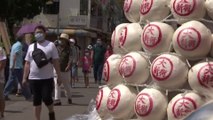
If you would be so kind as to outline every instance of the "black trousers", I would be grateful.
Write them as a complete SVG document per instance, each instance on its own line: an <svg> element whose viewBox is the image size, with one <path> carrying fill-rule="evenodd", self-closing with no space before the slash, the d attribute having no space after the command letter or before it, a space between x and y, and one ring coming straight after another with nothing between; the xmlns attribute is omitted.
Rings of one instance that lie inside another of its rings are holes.
<svg viewBox="0 0 213 120"><path fill-rule="evenodd" d="M95 82L99 81L97 82L101 82L102 77L103 65L105 64L99 64L95 63L93 66L93 69L95 81Z"/></svg>

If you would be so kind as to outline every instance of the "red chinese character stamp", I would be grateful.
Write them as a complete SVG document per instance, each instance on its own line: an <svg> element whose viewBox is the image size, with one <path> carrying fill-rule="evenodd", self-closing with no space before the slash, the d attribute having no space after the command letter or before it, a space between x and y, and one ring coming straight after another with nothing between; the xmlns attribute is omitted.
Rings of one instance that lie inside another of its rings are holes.
<svg viewBox="0 0 213 120"><path fill-rule="evenodd" d="M142 15L146 15L151 9L153 4L153 0L142 0L142 3L140 7L140 12Z"/></svg>
<svg viewBox="0 0 213 120"><path fill-rule="evenodd" d="M196 102L192 99L188 97L184 97L182 98L181 98L175 101L172 107L172 112L175 118L180 119L186 116L190 113L196 109L197 109L197 107Z"/></svg>
<svg viewBox="0 0 213 120"><path fill-rule="evenodd" d="M175 0L173 4L173 8L175 13L181 16L187 16L191 14L194 10L196 5L196 0Z"/></svg>
<svg viewBox="0 0 213 120"><path fill-rule="evenodd" d="M136 66L136 62L134 58L132 56L128 55L124 57L121 61L119 65L119 71L120 75L123 75L125 77L130 77L133 73L135 70Z"/></svg>
<svg viewBox="0 0 213 120"><path fill-rule="evenodd" d="M144 30L143 34L142 38L143 36L143 41L142 41L146 47L151 48L157 46L160 42L162 38L162 34L161 30L159 26L153 24L149 24Z"/></svg>
<svg viewBox="0 0 213 120"><path fill-rule="evenodd" d="M156 80L161 81L168 79L172 73L173 69L173 65L172 61L168 58L164 57L160 57L155 60L154 61L152 67L152 75Z"/></svg>
<svg viewBox="0 0 213 120"><path fill-rule="evenodd" d="M198 79L200 84L204 87L209 88L213 88L213 64L208 64L202 67L201 68L198 73L197 76Z"/></svg>
<svg viewBox="0 0 213 120"><path fill-rule="evenodd" d="M135 105L135 110L138 115L142 117L149 115L153 108L153 100L149 94L145 93L140 93L142 94L139 94L136 100Z"/></svg>
<svg viewBox="0 0 213 120"><path fill-rule="evenodd" d="M127 30L128 32L127 27L124 27L121 32L119 38L119 42L120 44L118 45L123 46L125 44L127 36Z"/></svg>
<svg viewBox="0 0 213 120"><path fill-rule="evenodd" d="M109 77L110 71L109 73L110 68L109 63L107 60L104 65L103 73L104 77L104 79L107 83L109 81Z"/></svg>
<svg viewBox="0 0 213 120"><path fill-rule="evenodd" d="M184 28L186 29L182 29L178 34L177 39L178 46L184 50L191 51L197 48L200 44L201 40L201 36L199 31L198 31L194 28Z"/></svg>
<svg viewBox="0 0 213 120"><path fill-rule="evenodd" d="M129 12L130 9L132 4L132 0L125 0L123 8L124 12L127 12L125 13Z"/></svg>
<svg viewBox="0 0 213 120"><path fill-rule="evenodd" d="M99 110L102 102L103 96L103 89L100 89L97 96L96 97L96 110Z"/></svg>
<svg viewBox="0 0 213 120"><path fill-rule="evenodd" d="M117 109L115 108L119 105L118 104L120 101L121 94L119 89L114 89L110 92L107 102L107 108L112 111L112 110Z"/></svg>

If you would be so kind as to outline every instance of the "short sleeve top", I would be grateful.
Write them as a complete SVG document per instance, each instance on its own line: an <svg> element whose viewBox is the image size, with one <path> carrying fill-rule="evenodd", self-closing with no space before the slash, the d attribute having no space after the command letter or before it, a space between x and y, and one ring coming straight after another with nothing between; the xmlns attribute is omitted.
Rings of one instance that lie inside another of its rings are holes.
<svg viewBox="0 0 213 120"><path fill-rule="evenodd" d="M25 60L30 62L30 72L29 77L30 81L31 79L33 80L46 79L53 78L54 74L53 73L53 65L50 63L49 63L45 66L41 68L38 68L32 57L32 53L34 49L34 43L29 46L25 59ZM55 59L59 59L59 57L58 52L56 46L52 42L45 40L45 41L41 43L37 43L37 48L41 49L46 55L47 59L51 59L49 58Z"/></svg>

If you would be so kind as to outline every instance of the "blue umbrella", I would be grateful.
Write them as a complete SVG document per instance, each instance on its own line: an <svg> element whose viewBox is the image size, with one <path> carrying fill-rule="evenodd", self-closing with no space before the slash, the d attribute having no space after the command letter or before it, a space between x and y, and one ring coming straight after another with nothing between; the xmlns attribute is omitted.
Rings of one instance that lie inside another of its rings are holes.
<svg viewBox="0 0 213 120"><path fill-rule="evenodd" d="M38 25L39 25L41 24L33 23L29 23L31 24L26 24L22 26L21 27L18 31L16 35L19 36L21 36L28 33L33 33L35 29Z"/></svg>

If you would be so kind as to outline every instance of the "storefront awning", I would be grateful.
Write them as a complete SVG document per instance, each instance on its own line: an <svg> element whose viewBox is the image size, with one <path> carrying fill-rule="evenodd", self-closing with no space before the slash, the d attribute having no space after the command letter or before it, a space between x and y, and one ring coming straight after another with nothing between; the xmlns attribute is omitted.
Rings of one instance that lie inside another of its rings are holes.
<svg viewBox="0 0 213 120"><path fill-rule="evenodd" d="M88 36L91 37L97 37L97 34L96 33L81 29L68 29L64 28L66 29L48 29L48 32L46 33L51 34L57 34L57 31L60 35L62 33L66 33L70 35L74 35L80 37Z"/></svg>

